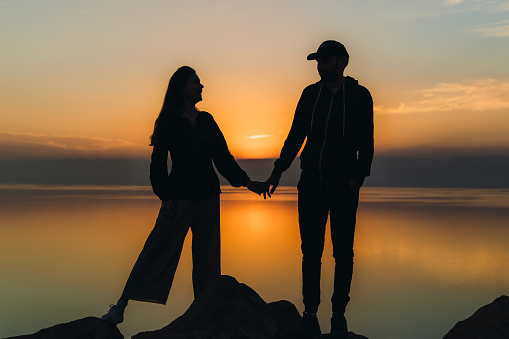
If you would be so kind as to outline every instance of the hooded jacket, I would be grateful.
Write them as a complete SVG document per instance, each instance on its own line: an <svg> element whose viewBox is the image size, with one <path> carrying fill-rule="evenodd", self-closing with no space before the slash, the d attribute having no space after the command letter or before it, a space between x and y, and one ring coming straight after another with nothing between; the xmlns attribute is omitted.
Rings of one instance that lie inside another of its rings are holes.
<svg viewBox="0 0 509 339"><path fill-rule="evenodd" d="M368 90L351 77L346 77L341 88L334 95L325 82L320 81L305 88L298 103L291 128L280 154L280 158L275 161L273 173L279 176L288 169L307 137L306 143L300 157L302 172L312 176L317 176L322 183L335 183L347 180L356 180L362 184L365 177L370 175L370 170L374 152L373 123L373 103L372 98Z"/></svg>

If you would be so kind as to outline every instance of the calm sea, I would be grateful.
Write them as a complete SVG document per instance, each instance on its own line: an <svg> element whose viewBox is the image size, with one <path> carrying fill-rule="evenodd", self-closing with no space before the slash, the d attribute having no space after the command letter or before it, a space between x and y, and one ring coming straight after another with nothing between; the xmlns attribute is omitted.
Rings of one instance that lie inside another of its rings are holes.
<svg viewBox="0 0 509 339"><path fill-rule="evenodd" d="M355 263L350 304L346 311L350 330L373 339L420 339L441 338L457 321L465 319L480 307L509 292L509 226L509 190L381 188L362 189L355 240ZM156 218L160 203L148 187L65 187L2 185L0 193L0 337L28 334L49 326L89 316L101 316L118 297L135 260ZM300 243L297 222L297 196L294 187L280 187L272 200L265 200L243 189L224 188L222 196L222 271L255 289L266 302L288 299L301 311ZM161 328L185 311L192 301L190 237L188 237L167 306L132 301L126 311L125 322L118 327L127 339L139 332ZM327 234L322 277L322 304L318 313L323 331L329 331L333 269L330 238Z"/></svg>

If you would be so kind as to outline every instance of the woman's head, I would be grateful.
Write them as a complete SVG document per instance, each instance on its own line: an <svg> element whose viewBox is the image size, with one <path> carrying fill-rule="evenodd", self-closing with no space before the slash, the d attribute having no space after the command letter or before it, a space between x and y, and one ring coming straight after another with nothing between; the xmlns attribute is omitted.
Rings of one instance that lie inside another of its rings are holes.
<svg viewBox="0 0 509 339"><path fill-rule="evenodd" d="M189 77L183 90L184 98L188 105L193 107L198 102L202 100L202 90L204 86L201 83L200 79L196 73L192 73Z"/></svg>
<svg viewBox="0 0 509 339"><path fill-rule="evenodd" d="M188 82L192 80L191 77L197 76L195 70L188 66L182 66L171 76L164 100L163 105L158 117L155 122L153 133L150 138L151 142L150 145L153 145L158 142L164 141L164 132L168 129L175 118L184 110L186 99L185 91L188 86Z"/></svg>
<svg viewBox="0 0 509 339"><path fill-rule="evenodd" d="M195 70L188 66L182 66L171 76L168 87L163 104L162 110L169 109L178 113L183 110L185 101L184 91L189 80L191 76L196 74Z"/></svg>

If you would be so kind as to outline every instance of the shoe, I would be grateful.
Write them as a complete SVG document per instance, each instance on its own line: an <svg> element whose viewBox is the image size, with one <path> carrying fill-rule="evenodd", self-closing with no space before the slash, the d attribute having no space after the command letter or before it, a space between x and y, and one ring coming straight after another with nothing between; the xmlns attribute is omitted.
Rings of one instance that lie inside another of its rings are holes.
<svg viewBox="0 0 509 339"><path fill-rule="evenodd" d="M121 307L117 305L110 305L110 308L108 312L101 317L101 319L107 321L112 324L116 325L123 322L124 318L124 308Z"/></svg>
<svg viewBox="0 0 509 339"><path fill-rule="evenodd" d="M321 333L318 320L317 318L311 315L306 312L304 312L300 325L296 332L295 338L300 339L307 339L311 338L316 335L320 335Z"/></svg>
<svg viewBox="0 0 509 339"><path fill-rule="evenodd" d="M331 319L331 329L330 336L328 337L335 339L346 339L348 336L348 329L346 320L344 314L337 314L339 315L334 315Z"/></svg>

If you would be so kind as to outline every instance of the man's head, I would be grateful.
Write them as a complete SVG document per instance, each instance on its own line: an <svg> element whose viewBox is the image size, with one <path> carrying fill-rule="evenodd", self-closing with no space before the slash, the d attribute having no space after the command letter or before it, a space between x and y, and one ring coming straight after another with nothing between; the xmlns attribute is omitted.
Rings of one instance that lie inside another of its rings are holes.
<svg viewBox="0 0 509 339"><path fill-rule="evenodd" d="M317 68L322 80L329 82L335 82L341 75L342 77L345 68L348 64L349 56L343 44L333 40L327 40L321 44L316 52L308 55L307 60L317 60Z"/></svg>

